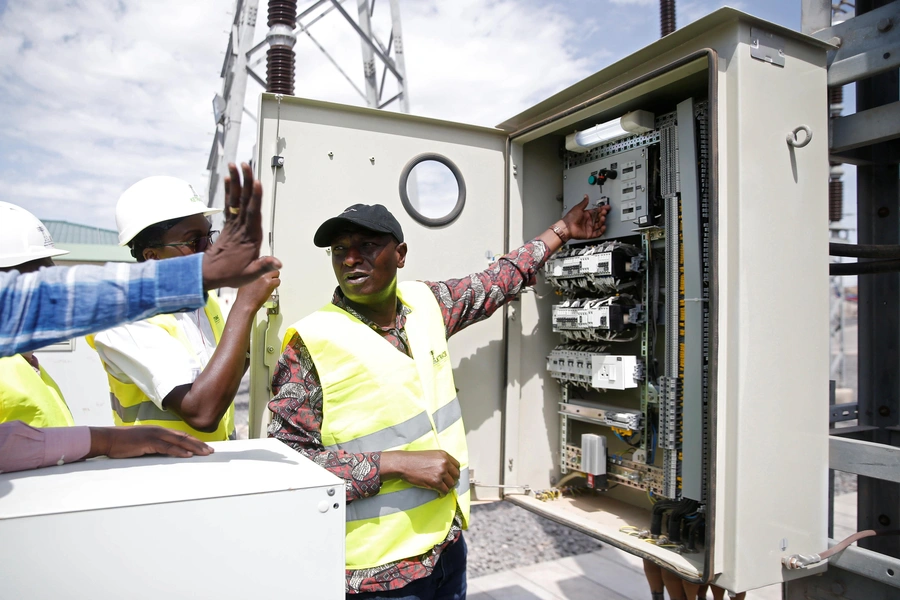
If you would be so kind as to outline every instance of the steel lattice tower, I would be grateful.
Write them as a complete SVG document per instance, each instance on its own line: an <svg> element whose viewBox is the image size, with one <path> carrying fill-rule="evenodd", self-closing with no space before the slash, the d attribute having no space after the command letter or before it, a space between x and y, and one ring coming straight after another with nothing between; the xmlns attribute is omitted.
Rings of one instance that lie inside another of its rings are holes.
<svg viewBox="0 0 900 600"><path fill-rule="evenodd" d="M342 6L350 0L314 0L298 11L298 0L268 0L267 39L253 46L259 0L235 0L233 21L221 74L223 81L222 91L212 99L217 127L207 167L210 174L208 200L210 206L223 206L223 179L228 162L237 162L237 148L243 113L253 116L243 105L249 77L271 92L292 95L295 87L295 56L293 48L300 34L312 42L360 95L370 107L383 109L397 101L400 112L409 113L409 102L398 0L389 0L391 31L386 44L373 32L372 23L376 0L356 0L357 19ZM338 64L328 51L314 36L310 28L333 12L349 24L346 32L355 34L361 42L364 91ZM386 80L395 80L397 93L389 98L383 98ZM267 63L266 78L254 70L264 59Z"/></svg>

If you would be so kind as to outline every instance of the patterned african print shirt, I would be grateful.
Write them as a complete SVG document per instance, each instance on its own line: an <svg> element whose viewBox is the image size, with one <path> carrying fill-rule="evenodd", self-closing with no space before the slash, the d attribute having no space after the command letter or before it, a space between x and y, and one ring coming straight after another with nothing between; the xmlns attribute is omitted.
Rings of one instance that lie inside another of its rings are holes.
<svg viewBox="0 0 900 600"><path fill-rule="evenodd" d="M274 398L268 405L274 417L268 429L269 436L279 439L329 471L344 479L347 502L376 495L382 486L379 474L381 452L353 453L325 449L321 441L321 430L323 419L323 395L320 380L308 350L299 335L295 334L280 357L273 379ZM541 240L534 240L499 259L483 272L441 282L426 282L438 301L444 320L447 337L491 316L497 309L518 296L524 287L535 284L536 274L547 258L547 248ZM346 571L346 593L380 592L402 588L410 582L430 575L443 550L459 538L461 531L461 517L459 511L443 542L425 554L372 568ZM338 287L331 302L346 311L379 333L399 351L411 356L405 329L408 309L398 301L396 321L392 327L381 327L349 307Z"/></svg>

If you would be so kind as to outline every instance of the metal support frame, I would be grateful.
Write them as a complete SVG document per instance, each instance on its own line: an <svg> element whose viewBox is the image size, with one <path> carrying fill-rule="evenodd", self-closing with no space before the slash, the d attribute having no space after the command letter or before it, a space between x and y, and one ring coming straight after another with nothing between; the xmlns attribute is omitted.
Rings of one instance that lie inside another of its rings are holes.
<svg viewBox="0 0 900 600"><path fill-rule="evenodd" d="M375 0L357 0L358 21L342 6L347 0L316 0L299 12L294 33L301 34L310 40L370 107L382 109L397 101L401 112L409 113L409 102L400 19L399 0L390 0L390 6L392 28L387 45L373 31L371 21L375 7ZM321 43L312 34L311 27L332 12L339 14L360 38L365 89L361 89ZM264 41L247 51L248 67L252 77L258 81L264 80L252 70L264 60L264 55L252 58L267 47ZM398 88L397 93L385 100L383 96L386 82L392 79ZM382 68L379 76L378 69L379 63Z"/></svg>
<svg viewBox="0 0 900 600"><path fill-rule="evenodd" d="M898 69L900 64L900 6L895 2L888 3L882 0L864 0L857 3L857 16L853 18L813 34L816 38L833 43L838 48L828 53L828 86L842 85L885 72ZM866 3L878 7L864 13L859 10Z"/></svg>
<svg viewBox="0 0 900 600"><path fill-rule="evenodd" d="M315 0L298 12L294 33L298 37L304 36L314 44L370 107L383 109L396 102L401 112L409 113L409 98L405 68L405 60L400 17L399 0L390 0L391 30L389 41L385 45L372 30L371 18L374 14L375 0L357 0L358 22L341 6L347 0ZM208 206L224 207L224 193L223 180L228 162L236 162L242 114L246 112L255 119L244 107L244 99L248 77L266 88L266 77L254 70L266 60L267 39L253 45L254 32L259 0L235 0L235 16L222 69L223 86L221 94L215 95L214 106L217 117L217 128L206 168L210 171L208 195ZM332 12L341 15L360 38L362 48L365 91L359 87L311 32L311 27ZM383 98L387 80L394 80L398 91L389 98ZM380 63L382 68L379 76L377 68Z"/></svg>
<svg viewBox="0 0 900 600"><path fill-rule="evenodd" d="M828 53L828 86L840 86L885 73L889 78L900 66L900 2L889 2L885 0L864 0L858 4L856 17L813 33L813 36L834 44L836 49ZM869 106L857 105L857 114L835 120L833 136L832 157L835 161L859 165L894 164L900 161L900 133L897 129L895 109L885 105L891 101L873 103Z"/></svg>
<svg viewBox="0 0 900 600"><path fill-rule="evenodd" d="M900 188L898 184L900 153L900 73L900 0L856 0L856 17L830 27L830 1L802 0L803 31L837 46L828 56L830 87L856 82L857 114L834 119L831 140L831 161L857 164L858 243L862 244L900 244ZM832 422L857 418L858 426L833 430L830 445L830 469L858 474L858 529L886 530L900 528L900 368L900 273L884 273L859 276L859 392L857 405L832 405ZM785 583L783 596L789 600L884 599L897 597L900 586L900 538L896 536L867 537L830 559L827 573ZM827 9L828 23L822 23Z"/></svg>
<svg viewBox="0 0 900 600"><path fill-rule="evenodd" d="M832 119L831 146L831 154L838 154L865 146L892 140L900 137L900 102L895 102L888 104L857 112L851 115Z"/></svg>
<svg viewBox="0 0 900 600"><path fill-rule="evenodd" d="M886 428L900 424L900 371L897 367L900 356L897 345L900 335L900 273L860 276L859 286L859 425L876 427L867 441L891 445L900 444L897 433ZM857 170L858 240L860 244L900 244L900 202L898 182L898 164L860 165ZM900 527L900 485L860 476L858 482L858 529L884 529ZM857 82L857 112L868 111L900 100L898 73L896 69ZM892 536L861 540L859 545L900 559L900 538ZM861 0L856 8L875 8L881 0Z"/></svg>
<svg viewBox="0 0 900 600"><path fill-rule="evenodd" d="M831 469L857 474L885 481L900 483L900 447L890 446L858 440L835 437L831 437L830 441L829 462Z"/></svg>
<svg viewBox="0 0 900 600"><path fill-rule="evenodd" d="M236 0L234 17L228 44L221 72L223 83L221 95L217 94L213 100L216 123L216 132L211 149L207 167L210 172L208 194L208 206L224 208L224 189L223 182L228 163L236 161L237 149L244 110L244 101L249 71L247 67L247 52L253 41L258 9L258 0Z"/></svg>

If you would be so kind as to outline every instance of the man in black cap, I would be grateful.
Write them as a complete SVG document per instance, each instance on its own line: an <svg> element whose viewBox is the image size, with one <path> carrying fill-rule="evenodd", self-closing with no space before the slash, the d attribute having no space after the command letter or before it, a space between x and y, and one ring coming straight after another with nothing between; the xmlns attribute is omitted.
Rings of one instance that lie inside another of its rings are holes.
<svg viewBox="0 0 900 600"><path fill-rule="evenodd" d="M471 324L485 319L535 281L536 274L548 257L570 239L592 239L604 233L607 207L587 210L588 197L533 241L501 258L483 272L444 282L397 282L397 270L404 267L407 250L400 224L384 206L356 204L321 225L313 238L318 247L329 247L338 286L330 303L289 328L273 380L272 421L268 432L347 482L346 593L352 598L465 599L466 581L466 548L462 533L469 519L468 458L464 431L446 339Z"/></svg>

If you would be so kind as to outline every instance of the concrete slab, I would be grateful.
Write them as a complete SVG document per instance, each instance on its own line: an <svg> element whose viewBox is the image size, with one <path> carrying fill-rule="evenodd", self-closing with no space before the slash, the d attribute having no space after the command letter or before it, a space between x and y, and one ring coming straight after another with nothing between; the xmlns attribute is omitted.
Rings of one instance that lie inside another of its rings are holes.
<svg viewBox="0 0 900 600"><path fill-rule="evenodd" d="M557 563L575 573L585 577L598 584L610 589L625 598L642 598L647 596L648 586L642 568L640 570L632 569L630 564L623 568L623 563L609 558L616 553L632 556L613 548L604 548L604 550L587 554L561 559Z"/></svg>
<svg viewBox="0 0 900 600"><path fill-rule="evenodd" d="M627 600L629 599L567 567L562 561L567 559L560 559L556 561L515 569L516 573L521 575L525 580L553 594L557 597L569 600Z"/></svg>
<svg viewBox="0 0 900 600"><path fill-rule="evenodd" d="M506 571L484 576L470 580L468 584L469 588L468 598L479 600L565 600L565 598L553 594L528 580L516 571ZM474 595L470 592L477 590Z"/></svg>

